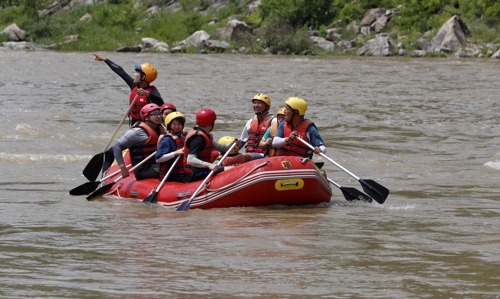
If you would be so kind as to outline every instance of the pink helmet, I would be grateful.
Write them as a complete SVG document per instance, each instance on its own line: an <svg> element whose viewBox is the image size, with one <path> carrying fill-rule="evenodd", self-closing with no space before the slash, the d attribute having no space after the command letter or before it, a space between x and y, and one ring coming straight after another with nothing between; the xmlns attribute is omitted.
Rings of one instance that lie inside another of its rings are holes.
<svg viewBox="0 0 500 299"><path fill-rule="evenodd" d="M158 105L151 103L144 106L143 107L140 112L140 117L143 122L147 116L154 110L160 110L160 108Z"/></svg>
<svg viewBox="0 0 500 299"><path fill-rule="evenodd" d="M216 119L216 115L214 111L210 109L206 108L202 108L204 109L199 110L196 115L196 125L199 126L209 126L213 124L214 123Z"/></svg>
<svg viewBox="0 0 500 299"><path fill-rule="evenodd" d="M177 111L176 107L174 107L176 106L170 103L166 103L162 105L160 109L160 112L163 112L163 110L168 109L172 109L174 113L176 111Z"/></svg>

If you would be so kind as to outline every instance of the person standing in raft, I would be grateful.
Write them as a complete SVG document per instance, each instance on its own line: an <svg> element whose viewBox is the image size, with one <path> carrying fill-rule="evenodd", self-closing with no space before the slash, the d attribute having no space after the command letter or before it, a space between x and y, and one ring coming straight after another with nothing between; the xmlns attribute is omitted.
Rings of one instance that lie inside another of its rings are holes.
<svg viewBox="0 0 500 299"><path fill-rule="evenodd" d="M132 103L137 94L138 96L135 105L131 108L129 116L130 116L130 122L131 126L140 120L140 111L146 104L153 103L159 106L163 106L164 102L159 92L155 86L150 85L157 77L157 71L150 63L143 63L140 65L135 64L134 67L135 73L133 78L124 71L122 67L114 63L102 55L98 54L91 54L95 56L95 60L99 61L103 61L117 74L127 83L131 90L129 103Z"/></svg>
<svg viewBox="0 0 500 299"><path fill-rule="evenodd" d="M124 178L130 176L123 159L122 150L129 148L133 167L157 150L158 139L160 135L166 133L161 125L162 121L162 116L159 105L153 104L147 104L141 109L140 113L141 121L136 122L112 147L111 151L107 151L103 168L103 174L110 166L115 158L121 170L121 174ZM135 170L135 176L137 180L149 178L158 178L158 164L156 164L154 158L150 158L149 160Z"/></svg>
<svg viewBox="0 0 500 299"><path fill-rule="evenodd" d="M185 140L184 153L184 159L186 178L185 182L189 182L205 178L212 171L216 174L224 171L224 168L212 163L216 160L217 156L213 154L214 149L221 152L225 152L231 147L232 143L223 145L214 141L211 132L214 128L216 117L215 113L212 109L203 108L196 113L196 126L190 130Z"/></svg>
<svg viewBox="0 0 500 299"><path fill-rule="evenodd" d="M276 152L276 148L272 148L272 141L277 131L278 126L282 123L285 118L285 112L286 108L282 106L278 111L276 115L277 122L274 122L271 127L267 130L262 139L260 142L260 148L264 149L264 156L269 157L270 157L274 156Z"/></svg>
<svg viewBox="0 0 500 299"><path fill-rule="evenodd" d="M307 109L307 104L305 100L295 97L290 97L285 102L285 120L279 126L275 136L273 139L272 146L277 148L276 156L299 156L311 158L313 152L316 154L322 153L326 153L326 146L313 122L309 119L305 119L305 113ZM313 146L315 151L311 151L308 147L295 138L298 136L300 137Z"/></svg>
<svg viewBox="0 0 500 299"><path fill-rule="evenodd" d="M264 157L264 150L260 146L260 142L267 130L276 120L272 114L269 114L269 110L271 106L271 99L267 95L259 93L252 98L252 103L255 116L248 120L243 130L240 138L246 148L246 153L251 153L254 155L254 159L259 159Z"/></svg>
<svg viewBox="0 0 500 299"><path fill-rule="evenodd" d="M159 163L159 179L162 180L175 161L175 157L183 155L183 150L185 138L183 131L185 122L185 118L183 114L179 112L171 112L166 117L164 123L167 129L167 134L161 135L158 141L158 147L156 155L156 162ZM183 159L179 159L174 167L167 180L168 181L184 182L184 163Z"/></svg>

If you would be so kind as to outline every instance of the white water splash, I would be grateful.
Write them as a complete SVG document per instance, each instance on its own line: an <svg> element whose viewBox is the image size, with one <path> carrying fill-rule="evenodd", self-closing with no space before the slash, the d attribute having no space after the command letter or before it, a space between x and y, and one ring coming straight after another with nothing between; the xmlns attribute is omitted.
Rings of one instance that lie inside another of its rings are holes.
<svg viewBox="0 0 500 299"><path fill-rule="evenodd" d="M492 161L484 163L484 165L492 168L500 170L500 161L498 160L497 160L493 162Z"/></svg>
<svg viewBox="0 0 500 299"><path fill-rule="evenodd" d="M86 161L90 160L93 157L89 155L81 155L59 154L53 154L55 155L47 154L16 154L0 152L0 162L14 162L20 164L27 164L35 162L36 163L46 163L62 161L63 162L74 162L83 160Z"/></svg>

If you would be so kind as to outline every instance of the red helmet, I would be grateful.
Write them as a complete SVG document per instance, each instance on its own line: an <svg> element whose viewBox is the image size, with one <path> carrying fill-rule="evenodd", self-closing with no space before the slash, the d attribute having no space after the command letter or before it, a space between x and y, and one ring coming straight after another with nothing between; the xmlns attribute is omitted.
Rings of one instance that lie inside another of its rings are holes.
<svg viewBox="0 0 500 299"><path fill-rule="evenodd" d="M174 113L176 111L177 111L176 107L174 107L176 106L170 103L166 103L162 105L160 109L160 112L163 112L163 110L168 109L172 109Z"/></svg>
<svg viewBox="0 0 500 299"><path fill-rule="evenodd" d="M199 126L209 126L213 124L214 123L216 119L216 115L214 111L210 109L206 108L202 108L204 109L199 110L197 114L196 115L196 125Z"/></svg>
<svg viewBox="0 0 500 299"><path fill-rule="evenodd" d="M160 108L158 105L150 103L150 104L145 105L141 110L140 113L140 117L143 122L147 116L154 110L160 110Z"/></svg>

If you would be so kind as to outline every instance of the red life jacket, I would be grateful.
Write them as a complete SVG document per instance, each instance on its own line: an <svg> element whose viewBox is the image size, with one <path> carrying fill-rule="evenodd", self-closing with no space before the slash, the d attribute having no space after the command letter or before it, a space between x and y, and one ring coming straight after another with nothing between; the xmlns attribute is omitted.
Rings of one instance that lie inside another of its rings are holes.
<svg viewBox="0 0 500 299"><path fill-rule="evenodd" d="M185 139L183 135L182 134L176 135L175 135L171 133L161 135L158 141L158 145L159 145L162 139L167 136L173 139L176 145L176 149L180 149L180 148L184 147L184 143ZM175 160L175 158L159 164L159 171L160 179L163 179ZM172 172L176 172L180 175L184 175L184 159L180 158L177 162L172 171Z"/></svg>
<svg viewBox="0 0 500 299"><path fill-rule="evenodd" d="M131 127L133 128L138 127L144 130L149 136L149 138L146 143L140 146L134 146L130 148L132 164L135 165L142 161L156 151L157 147L158 139L159 135L164 133L164 129L160 126L156 129L151 128L151 127L143 122L137 122ZM154 164L156 159L151 158L143 164Z"/></svg>
<svg viewBox="0 0 500 299"><path fill-rule="evenodd" d="M131 118L137 121L141 120L140 119L140 112L143 106L144 107L146 104L150 103L148 96L144 95L139 95L134 105L131 109L129 114ZM137 94L137 91L138 87L136 86L131 92L130 97L129 104L131 104ZM154 86L148 86L143 88L144 90L148 92L152 92L153 90L157 91L157 88Z"/></svg>
<svg viewBox="0 0 500 299"><path fill-rule="evenodd" d="M305 145L298 140L296 139L277 149L276 156L294 156L311 157L311 150ZM307 130L309 126L315 124L311 120L307 119L300 124L295 129L297 132L299 137L301 137L304 141L309 142L307 135ZM284 127L284 135L285 137L289 136L293 129L291 124L285 122Z"/></svg>
<svg viewBox="0 0 500 299"><path fill-rule="evenodd" d="M271 122L274 117L272 114L268 114L260 124L256 115L250 125L248 132L248 139L246 145L246 152L250 152L263 153L263 149L259 148L259 144L262 138L270 126Z"/></svg>
<svg viewBox="0 0 500 299"><path fill-rule="evenodd" d="M212 134L206 132L202 130L197 127L191 129L187 136L186 135L185 144L187 145L190 138L196 135L200 136L204 139L205 143L205 148L198 154L197 158L205 162L211 163L216 160L212 160L213 138ZM185 166L184 170L186 174L191 174L191 166L187 163L187 159L189 152L188 146L184 146L184 160L183 162Z"/></svg>

